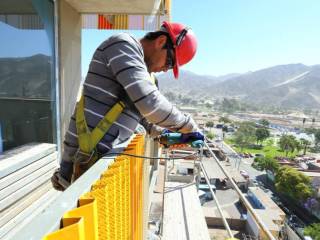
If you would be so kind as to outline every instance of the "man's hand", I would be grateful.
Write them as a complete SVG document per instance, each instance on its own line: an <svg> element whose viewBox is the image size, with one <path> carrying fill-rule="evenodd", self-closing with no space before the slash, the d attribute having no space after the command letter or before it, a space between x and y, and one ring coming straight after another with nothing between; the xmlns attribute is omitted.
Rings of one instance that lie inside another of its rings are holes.
<svg viewBox="0 0 320 240"><path fill-rule="evenodd" d="M199 140L205 141L204 140L204 135L200 132L191 132L193 133L188 133L182 134L181 141L183 143L193 142Z"/></svg>
<svg viewBox="0 0 320 240"><path fill-rule="evenodd" d="M164 129L161 134L171 133L173 132L167 129Z"/></svg>
<svg viewBox="0 0 320 240"><path fill-rule="evenodd" d="M60 173L60 169L56 169L51 178L51 181L52 185L54 188L55 189L59 191L64 191L70 184L70 182L69 182L62 177Z"/></svg>

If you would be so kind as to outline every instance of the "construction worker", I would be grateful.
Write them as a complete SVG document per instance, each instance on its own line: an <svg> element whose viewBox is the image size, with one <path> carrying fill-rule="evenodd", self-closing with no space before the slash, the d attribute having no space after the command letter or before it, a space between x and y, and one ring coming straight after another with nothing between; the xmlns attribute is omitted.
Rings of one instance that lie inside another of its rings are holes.
<svg viewBox="0 0 320 240"><path fill-rule="evenodd" d="M159 135L165 129L185 133L194 133L199 136L198 127L190 116L182 113L176 108L160 93L155 85L150 79L150 74L173 69L174 76L178 79L179 67L187 63L194 57L197 47L196 39L191 29L182 24L165 22L158 31L147 33L140 41L126 33L116 34L104 41L95 51L84 83L82 96L70 121L69 127L65 135L64 146L60 168L56 170L51 179L55 189L63 191L65 189L103 155L107 153L117 145L126 141L133 133L139 123L143 125L148 133L154 136Z"/></svg>

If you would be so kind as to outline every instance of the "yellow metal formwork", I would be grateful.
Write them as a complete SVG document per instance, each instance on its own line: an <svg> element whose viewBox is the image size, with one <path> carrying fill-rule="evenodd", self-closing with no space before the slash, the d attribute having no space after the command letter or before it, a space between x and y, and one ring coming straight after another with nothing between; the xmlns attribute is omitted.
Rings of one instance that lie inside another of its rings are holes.
<svg viewBox="0 0 320 240"><path fill-rule="evenodd" d="M102 174L100 179L93 183L90 192L85 193L79 200L78 208L73 209L65 213L62 219L62 228L43 237L44 240L59 240L63 239L82 240L126 240L131 239L138 240L142 239L143 232L143 159L129 156L118 156L110 167ZM144 137L138 134L131 142L123 153L136 155L140 156L144 154Z"/></svg>

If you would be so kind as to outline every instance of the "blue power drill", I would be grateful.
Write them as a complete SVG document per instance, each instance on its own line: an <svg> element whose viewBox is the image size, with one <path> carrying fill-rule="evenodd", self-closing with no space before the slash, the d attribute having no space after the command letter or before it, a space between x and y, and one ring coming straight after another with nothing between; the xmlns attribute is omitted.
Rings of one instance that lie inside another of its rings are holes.
<svg viewBox="0 0 320 240"><path fill-rule="evenodd" d="M203 146L204 144L204 137L201 133L197 132L189 133L184 134L176 132L172 132L170 133L162 133L159 138L159 142L165 146L166 147L168 147L175 144L188 144L195 148L199 148Z"/></svg>

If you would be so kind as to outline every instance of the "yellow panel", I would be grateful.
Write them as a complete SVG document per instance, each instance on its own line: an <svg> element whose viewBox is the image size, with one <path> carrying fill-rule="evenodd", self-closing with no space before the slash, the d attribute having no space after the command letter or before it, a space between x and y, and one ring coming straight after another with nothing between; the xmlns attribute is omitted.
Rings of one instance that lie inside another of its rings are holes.
<svg viewBox="0 0 320 240"><path fill-rule="evenodd" d="M42 239L44 240L59 240L64 239L69 240L86 240L85 237L85 233L84 222L83 218L67 218L69 219L64 219L63 224L63 228L59 230L49 234Z"/></svg>
<svg viewBox="0 0 320 240"><path fill-rule="evenodd" d="M91 191L82 195L79 200L79 207L69 211L64 215L63 221L63 228L44 237L43 239L48 240L68 239L77 240L99 240L125 240L129 239L142 240L143 232L143 166L144 162L143 158L122 156L116 158L114 163L102 174L100 179L93 183ZM144 136L138 135L132 141L124 152L136 155L143 155L144 151ZM124 15L116 21L123 27L128 16Z"/></svg>
<svg viewBox="0 0 320 240"><path fill-rule="evenodd" d="M62 217L65 219L78 217L79 218L83 218L84 222L85 239L86 239L98 240L98 232L97 211L97 205L96 200L92 199L80 199L79 202L80 207L77 208L69 211Z"/></svg>

